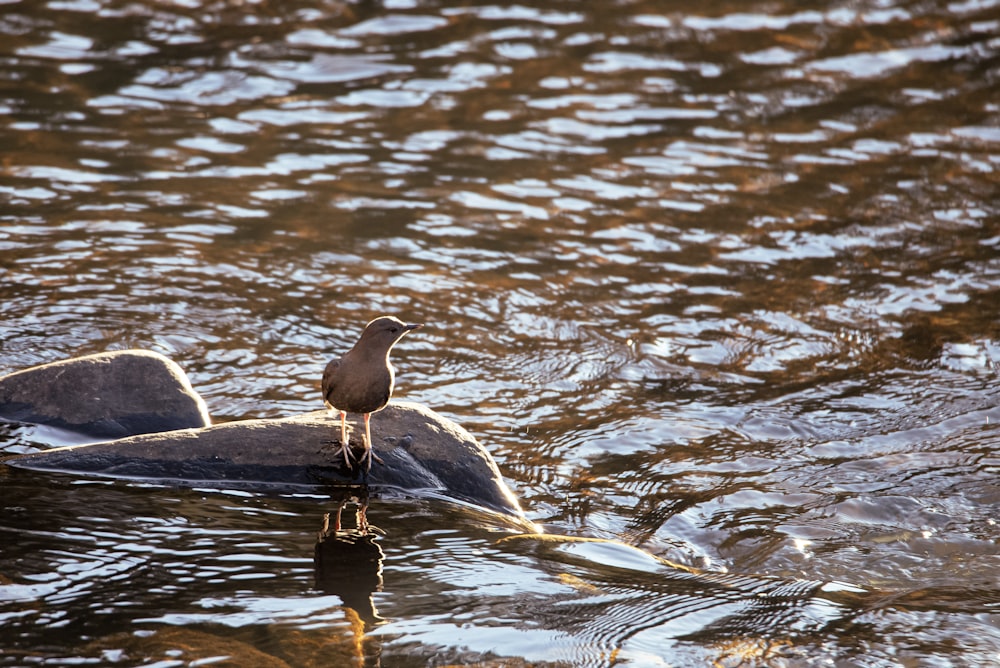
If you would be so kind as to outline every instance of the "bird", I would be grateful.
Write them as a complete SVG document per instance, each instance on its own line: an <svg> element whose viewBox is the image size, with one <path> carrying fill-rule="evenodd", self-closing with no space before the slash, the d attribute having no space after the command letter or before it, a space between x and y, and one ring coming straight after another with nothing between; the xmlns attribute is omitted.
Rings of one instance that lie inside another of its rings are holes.
<svg viewBox="0 0 1000 668"><path fill-rule="evenodd" d="M347 434L347 413L362 414L365 428L364 453L358 462L359 466L366 463L366 472L371 470L372 457L381 461L372 451L372 442L369 423L371 414L385 408L394 390L395 371L389 360L389 354L394 345L407 333L423 326L422 324L407 324L395 317L383 315L368 322L357 343L343 356L329 361L324 370L321 386L325 405L330 411L339 411L341 423L340 447L334 456L343 456L346 467L351 468L351 454Z"/></svg>

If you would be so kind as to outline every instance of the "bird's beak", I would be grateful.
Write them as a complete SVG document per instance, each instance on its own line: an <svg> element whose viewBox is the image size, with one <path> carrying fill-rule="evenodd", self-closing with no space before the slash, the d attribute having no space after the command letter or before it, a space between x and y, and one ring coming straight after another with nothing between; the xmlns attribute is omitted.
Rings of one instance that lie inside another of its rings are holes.
<svg viewBox="0 0 1000 668"><path fill-rule="evenodd" d="M423 325L422 323L420 324L408 324L403 327L404 331L409 331L421 328Z"/></svg>

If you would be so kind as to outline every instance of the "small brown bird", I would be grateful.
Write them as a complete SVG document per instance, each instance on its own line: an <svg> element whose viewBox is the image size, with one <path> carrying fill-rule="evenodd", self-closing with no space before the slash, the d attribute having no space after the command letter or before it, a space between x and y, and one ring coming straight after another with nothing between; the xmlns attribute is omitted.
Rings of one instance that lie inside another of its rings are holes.
<svg viewBox="0 0 1000 668"><path fill-rule="evenodd" d="M340 411L341 423L341 434L340 447L336 454L343 455L346 466L351 467L351 455L347 434L346 416L348 412L363 414L365 427L364 454L358 464L367 464L366 471L370 470L373 454L369 422L371 413L381 410L388 402L393 392L395 373L389 359L389 354L393 346L409 331L420 328L422 324L407 324L392 316L381 316L368 323L355 346L341 358L332 360L326 366L322 380L322 388L325 405L331 409Z"/></svg>

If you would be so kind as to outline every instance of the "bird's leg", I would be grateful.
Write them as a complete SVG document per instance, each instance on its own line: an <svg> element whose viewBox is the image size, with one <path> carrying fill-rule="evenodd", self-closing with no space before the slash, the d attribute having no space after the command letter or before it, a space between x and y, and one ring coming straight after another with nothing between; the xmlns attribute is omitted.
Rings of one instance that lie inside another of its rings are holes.
<svg viewBox="0 0 1000 668"><path fill-rule="evenodd" d="M368 503L367 498L359 499L358 504L358 508L356 514L356 525L359 532L366 535L369 533L369 527L366 514Z"/></svg>
<svg viewBox="0 0 1000 668"><path fill-rule="evenodd" d="M346 419L346 413L341 410L341 439L339 444L335 441L329 441L329 445L340 445L334 452L334 456L343 456L345 465L349 470L351 467L351 458L352 456L347 438Z"/></svg>
<svg viewBox="0 0 1000 668"><path fill-rule="evenodd" d="M352 455L347 434L346 415L346 411L340 411L341 423L341 432L340 451L344 458L345 466L351 469L351 461Z"/></svg>
<svg viewBox="0 0 1000 668"><path fill-rule="evenodd" d="M358 507L356 514L356 518L357 528L360 533L367 536L374 534L385 536L386 532L378 527L370 524L367 519L367 510L369 506L369 502L367 494L357 499Z"/></svg>
<svg viewBox="0 0 1000 668"><path fill-rule="evenodd" d="M341 514L343 509L346 504L346 500L338 503L338 505L333 525L333 530L334 536L341 531Z"/></svg>
<svg viewBox="0 0 1000 668"><path fill-rule="evenodd" d="M381 458L374 454L373 449L370 431L370 413L364 413L365 435L365 451L361 461L367 460L367 466L366 471L370 471L373 458L381 464L385 464Z"/></svg>

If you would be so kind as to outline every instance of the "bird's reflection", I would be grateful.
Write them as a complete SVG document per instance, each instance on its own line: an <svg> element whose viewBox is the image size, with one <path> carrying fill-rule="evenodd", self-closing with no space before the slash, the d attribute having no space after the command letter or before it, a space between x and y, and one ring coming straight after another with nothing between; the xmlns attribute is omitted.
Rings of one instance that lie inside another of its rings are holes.
<svg viewBox="0 0 1000 668"><path fill-rule="evenodd" d="M372 595L382 589L382 563L385 555L374 539L385 532L367 523L367 511L369 497L367 487L353 488L346 489L339 497L337 510L331 519L331 513L325 513L321 529L318 533L314 556L315 578L316 588L328 594L338 595L346 607L353 609L363 622L365 631L385 621L376 610ZM341 519L343 509L350 503L357 504L356 523L354 528L347 529L343 527Z"/></svg>

